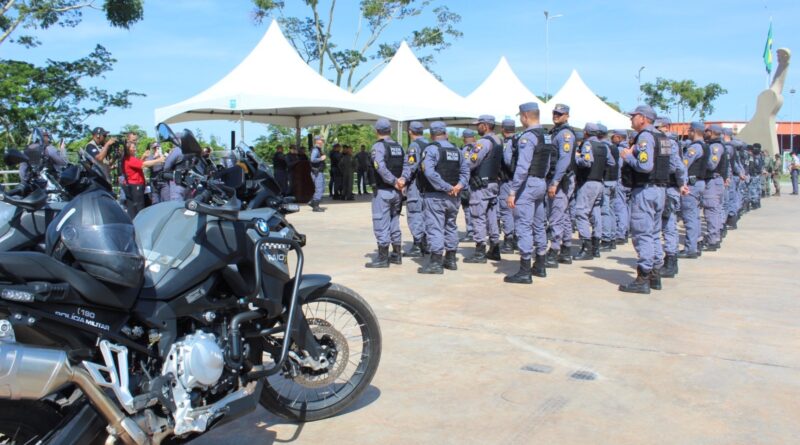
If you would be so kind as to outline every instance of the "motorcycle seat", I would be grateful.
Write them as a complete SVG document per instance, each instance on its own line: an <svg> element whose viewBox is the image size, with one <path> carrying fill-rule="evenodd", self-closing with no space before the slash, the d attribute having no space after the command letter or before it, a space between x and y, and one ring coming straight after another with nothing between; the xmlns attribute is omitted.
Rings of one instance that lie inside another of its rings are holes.
<svg viewBox="0 0 800 445"><path fill-rule="evenodd" d="M95 305L125 310L129 310L135 304L140 288L129 288L103 283L87 273L62 263L43 253L35 252L1 252L0 257L0 281L17 282L21 280L26 281L42 281L62 283L67 283L86 300Z"/></svg>

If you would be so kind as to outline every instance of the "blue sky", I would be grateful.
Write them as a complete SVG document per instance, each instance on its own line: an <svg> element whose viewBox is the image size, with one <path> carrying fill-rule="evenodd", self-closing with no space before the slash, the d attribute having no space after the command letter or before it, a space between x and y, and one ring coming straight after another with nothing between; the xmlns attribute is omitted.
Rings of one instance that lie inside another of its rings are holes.
<svg viewBox="0 0 800 445"><path fill-rule="evenodd" d="M699 84L718 82L729 92L717 101L713 120L747 120L754 110L757 95L766 87L766 75L761 57L771 16L773 21L774 47L800 48L800 34L793 29L800 17L800 2L790 0L674 1L670 2L509 0L490 2L433 0L461 14L463 37L438 56L434 68L446 85L461 95L468 95L492 71L500 56L505 56L518 76L534 92L541 95L545 91L544 34L544 10L564 16L550 21L549 94L554 94L575 68L593 91L621 104L624 109L635 107L638 91L636 73L643 65L642 82L652 81L657 77L694 80ZM144 98L135 98L133 108L113 111L90 122L116 132L125 123L139 124L152 133L154 109L186 99L207 88L233 69L260 40L270 21L255 25L251 15L252 8L250 0L145 0L145 19L128 31L109 27L99 13L88 11L78 28L54 28L37 34L44 45L30 50L6 43L0 46L0 57L40 63L47 59L71 60L88 54L97 42L105 46L119 62L102 84L111 91L127 88L148 95ZM343 45L349 44L358 17L357 0L338 0L333 33ZM228 139L229 131L240 128L236 123L197 122L185 126ZM800 86L800 77L790 69L785 92L786 102L778 120L790 120L794 101L787 90ZM421 25L425 18L392 25L385 35L387 40L402 38ZM263 126L249 124L245 130L248 141L266 132ZM290 14L304 12L299 0L287 0Z"/></svg>

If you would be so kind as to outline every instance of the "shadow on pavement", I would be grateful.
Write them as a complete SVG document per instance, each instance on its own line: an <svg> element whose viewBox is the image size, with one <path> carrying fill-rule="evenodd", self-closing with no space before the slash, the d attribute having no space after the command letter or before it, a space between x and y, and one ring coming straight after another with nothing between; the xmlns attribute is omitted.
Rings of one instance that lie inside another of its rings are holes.
<svg viewBox="0 0 800 445"><path fill-rule="evenodd" d="M621 284L625 284L631 281L633 277L631 273L618 270L611 270L598 267L591 267L583 266L582 269L584 269L589 276L602 279L612 284L620 285Z"/></svg>

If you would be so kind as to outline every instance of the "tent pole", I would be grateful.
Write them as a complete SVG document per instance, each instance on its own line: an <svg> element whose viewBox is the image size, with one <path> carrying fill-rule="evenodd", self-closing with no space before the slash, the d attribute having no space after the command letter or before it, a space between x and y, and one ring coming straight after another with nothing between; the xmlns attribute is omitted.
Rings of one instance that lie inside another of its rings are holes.
<svg viewBox="0 0 800 445"><path fill-rule="evenodd" d="M301 133L300 122L300 118L299 116L295 116L295 120L296 140L296 144L298 148L299 149L301 145Z"/></svg>
<svg viewBox="0 0 800 445"><path fill-rule="evenodd" d="M240 112L240 139L243 143L245 141L244 128L244 123L243 112Z"/></svg>

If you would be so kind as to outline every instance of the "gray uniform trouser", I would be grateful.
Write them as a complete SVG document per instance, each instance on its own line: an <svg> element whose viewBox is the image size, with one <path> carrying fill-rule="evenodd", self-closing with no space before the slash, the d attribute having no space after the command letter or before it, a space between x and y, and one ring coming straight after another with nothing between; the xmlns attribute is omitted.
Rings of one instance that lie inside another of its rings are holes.
<svg viewBox="0 0 800 445"><path fill-rule="evenodd" d="M425 225L423 207L424 206L422 197L416 184L412 182L408 188L407 195L407 223L410 231L415 242L420 242L425 234Z"/></svg>
<svg viewBox="0 0 800 445"><path fill-rule="evenodd" d="M699 209L705 187L705 181L698 179L694 185L689 185L689 194L681 197L681 213L686 231L684 246L687 253L697 253L697 244L702 230Z"/></svg>
<svg viewBox="0 0 800 445"><path fill-rule="evenodd" d="M599 181L587 181L578 190L576 199L575 210L576 221L580 239L589 239L593 237L599 238L602 232L602 223L601 210L604 187L603 183Z"/></svg>
<svg viewBox="0 0 800 445"><path fill-rule="evenodd" d="M515 203L515 227L521 259L531 259L535 249L535 255L544 255L547 250L546 216L545 204L546 184L542 178L528 177L526 184L516 196Z"/></svg>
<svg viewBox="0 0 800 445"><path fill-rule="evenodd" d="M499 228L497 216L497 199L500 186L496 183L490 183L484 188L471 190L469 204L469 211L471 216L473 231L473 240L477 243L486 243L487 237L491 243L497 243L499 240Z"/></svg>
<svg viewBox="0 0 800 445"><path fill-rule="evenodd" d="M502 233L507 237L514 233L514 220L513 211L507 206L507 199L512 186L509 180L500 184L498 196L498 212L499 218L502 224Z"/></svg>
<svg viewBox="0 0 800 445"><path fill-rule="evenodd" d="M561 184L557 187L555 196L552 198L547 197L548 206L547 211L549 224L552 236L551 241L551 248L558 251L562 245L571 246L572 226L569 214L569 196L574 190L574 178L570 177L562 180Z"/></svg>
<svg viewBox="0 0 800 445"><path fill-rule="evenodd" d="M663 186L650 186L633 188L631 199L631 223L630 227L633 244L638 256L637 266L646 271L663 266L663 250L660 239L662 227L662 216L665 200L665 190Z"/></svg>
<svg viewBox="0 0 800 445"><path fill-rule="evenodd" d="M616 190L618 183L617 181L604 181L604 188L601 212L602 218L602 239L605 241L610 241L615 239L616 235L616 217L613 204L616 194Z"/></svg>
<svg viewBox="0 0 800 445"><path fill-rule="evenodd" d="M400 192L395 189L379 189L373 198L372 203L372 210L373 230L378 244L384 246L401 243L401 234L399 218L402 204L401 196Z"/></svg>
<svg viewBox="0 0 800 445"><path fill-rule="evenodd" d="M706 226L706 241L710 244L715 244L720 242L721 231L723 219L722 198L724 190L724 180L720 177L716 177L706 181L706 186L703 193L702 201Z"/></svg>
<svg viewBox="0 0 800 445"><path fill-rule="evenodd" d="M436 254L442 254L445 250L450 251L456 251L458 244L458 235L456 219L458 213L460 201L458 197L453 197L441 192L432 192L423 194L426 235L431 253Z"/></svg>

